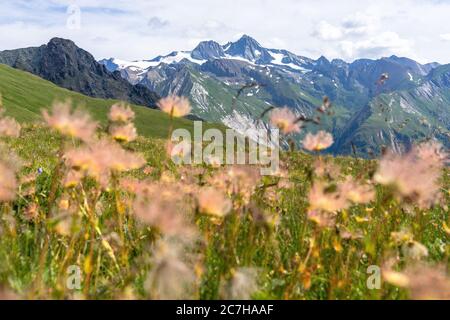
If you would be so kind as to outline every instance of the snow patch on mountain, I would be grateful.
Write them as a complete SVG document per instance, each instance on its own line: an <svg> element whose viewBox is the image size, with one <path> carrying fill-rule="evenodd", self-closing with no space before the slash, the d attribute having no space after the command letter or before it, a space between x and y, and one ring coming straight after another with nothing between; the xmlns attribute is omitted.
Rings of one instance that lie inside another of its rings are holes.
<svg viewBox="0 0 450 320"><path fill-rule="evenodd" d="M153 62L142 60L144 61L127 61L115 58L112 58L108 61L117 66L116 68L119 69L124 69L129 68L133 71L142 70L146 69L155 64L151 63Z"/></svg>
<svg viewBox="0 0 450 320"><path fill-rule="evenodd" d="M270 54L273 58L273 61L272 59L271 64L287 67L303 72L307 72L310 71L310 70L303 67L297 65L293 63L284 63L283 60L285 57L286 56L282 53L278 53L270 52Z"/></svg>
<svg viewBox="0 0 450 320"><path fill-rule="evenodd" d="M191 53L190 51L178 51L163 57L158 57L152 60L153 66L156 66L162 63L168 64L177 63L178 63L184 59L186 59L192 62L200 65L206 62L208 60L201 60L192 58Z"/></svg>
<svg viewBox="0 0 450 320"><path fill-rule="evenodd" d="M414 81L413 75L409 72L406 74L408 74L410 81Z"/></svg>
<svg viewBox="0 0 450 320"><path fill-rule="evenodd" d="M267 142L268 132L269 128L267 124L261 121L256 120L251 116L241 113L234 109L231 114L225 115L221 120L223 124L239 133L240 134L254 141L266 146L274 146L278 144L278 142Z"/></svg>
<svg viewBox="0 0 450 320"><path fill-rule="evenodd" d="M128 61L120 59L114 58L100 60L100 62L107 66L110 71L121 70L127 69L139 73L143 73L147 70L152 67L157 67L164 63L165 64L169 64L178 63L185 59L200 65L206 62L208 60L201 60L195 59L191 57L191 53L187 51L182 51L176 52L166 56L161 56L150 60L132 61Z"/></svg>
<svg viewBox="0 0 450 320"><path fill-rule="evenodd" d="M194 82L191 91L191 96L194 101L198 104L199 108L203 111L208 111L208 99L209 95L207 91L203 86L196 82Z"/></svg>

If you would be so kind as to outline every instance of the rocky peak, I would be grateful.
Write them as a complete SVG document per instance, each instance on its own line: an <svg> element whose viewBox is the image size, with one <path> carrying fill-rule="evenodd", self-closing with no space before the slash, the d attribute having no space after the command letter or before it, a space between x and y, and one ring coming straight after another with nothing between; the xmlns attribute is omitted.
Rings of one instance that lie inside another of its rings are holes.
<svg viewBox="0 0 450 320"><path fill-rule="evenodd" d="M239 56L248 60L256 62L271 62L272 58L267 49L263 48L256 40L251 37L247 35L243 35L237 42L231 43L226 51L227 54L234 56Z"/></svg>
<svg viewBox="0 0 450 320"><path fill-rule="evenodd" d="M322 56L320 57L318 57L320 58L316 60L317 65L320 66L329 66L330 64L330 62L326 57Z"/></svg>
<svg viewBox="0 0 450 320"><path fill-rule="evenodd" d="M199 44L191 53L191 57L195 59L202 60L208 60L220 58L225 56L225 53L223 49L217 42L213 41L203 41L199 43Z"/></svg>

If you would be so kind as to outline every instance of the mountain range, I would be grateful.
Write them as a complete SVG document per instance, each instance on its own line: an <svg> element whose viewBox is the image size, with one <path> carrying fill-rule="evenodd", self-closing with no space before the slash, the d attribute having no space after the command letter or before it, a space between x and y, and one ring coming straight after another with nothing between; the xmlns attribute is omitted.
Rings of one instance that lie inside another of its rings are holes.
<svg viewBox="0 0 450 320"><path fill-rule="evenodd" d="M87 52L75 46L72 41L54 38L45 46L0 52L0 62L31 72L60 86L95 97L123 99L139 104L153 107L158 97L172 94L188 96L193 106L193 115L210 122L220 122L247 135L256 137L258 128L268 128L268 108L286 106L298 115L315 121L305 123L305 130L293 137L298 142L306 131L326 130L332 132L336 141L329 151L335 154L355 154L362 156L380 152L383 146L401 150L422 139L436 138L450 148L450 65L440 65L436 63L422 64L408 58L394 56L377 59L360 59L350 63L339 59L329 60L324 57L313 59L298 55L286 50L265 48L250 36L244 35L237 41L222 45L214 41L202 41L191 51L175 51L167 55L140 61L126 61L114 58L97 61ZM319 112L325 95L332 103L331 112Z"/></svg>
<svg viewBox="0 0 450 320"><path fill-rule="evenodd" d="M194 114L209 121L220 121L236 130L245 131L250 135L252 130L259 127L267 127L267 115L262 123L258 118L270 106L287 106L297 114L309 118L321 117L320 124L308 124L305 131L323 129L332 132L336 141L330 151L337 154L347 154L356 153L360 155L380 152L383 145L398 150L409 147L414 141L436 137L449 147L450 111L450 65L440 65L436 63L421 64L409 58L393 56L376 59L360 59L350 63L339 59L329 60L323 56L315 60L286 50L265 48L250 36L244 35L237 41L222 45L213 41L203 41L191 51L177 51L148 60L130 62L113 58L100 60L110 71L117 71L132 84L141 84L163 96L170 94L189 96L194 106ZM334 105L332 115L324 115L317 112L325 95ZM232 107L236 92L244 86L248 87Z"/></svg>

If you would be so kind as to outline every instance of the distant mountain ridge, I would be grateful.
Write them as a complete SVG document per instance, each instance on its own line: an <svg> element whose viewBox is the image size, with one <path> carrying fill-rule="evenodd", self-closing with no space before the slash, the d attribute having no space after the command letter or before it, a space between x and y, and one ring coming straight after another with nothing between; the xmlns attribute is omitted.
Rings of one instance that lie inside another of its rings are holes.
<svg viewBox="0 0 450 320"><path fill-rule="evenodd" d="M0 63L35 74L64 88L85 94L92 97L110 99L119 99L142 105L154 107L159 96L145 87L140 85L133 85L121 77L120 72L111 72L102 64L98 63L92 55L86 51L76 46L72 41L59 38L52 38L48 44L37 47L13 50L9 50L0 52Z"/></svg>
<svg viewBox="0 0 450 320"><path fill-rule="evenodd" d="M192 51L175 51L165 56L159 56L150 60L132 61L127 61L114 58L104 59L98 61L104 64L110 71L123 70L131 71L132 73L141 72L148 68L157 66L162 63L169 64L183 62L183 60L190 61L196 64L201 64L214 59L240 59L244 61L256 64L268 64L279 65L300 70L304 68L307 70L313 65L314 60L304 57L298 56L286 50L270 49L263 48L259 43L248 35L244 35L238 41L229 43L222 45L212 40L200 42Z"/></svg>

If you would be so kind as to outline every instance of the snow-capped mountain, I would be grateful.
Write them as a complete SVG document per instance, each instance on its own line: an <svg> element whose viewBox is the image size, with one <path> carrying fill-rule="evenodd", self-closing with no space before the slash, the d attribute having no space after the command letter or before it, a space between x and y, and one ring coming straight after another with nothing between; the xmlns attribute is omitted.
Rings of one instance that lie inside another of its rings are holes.
<svg viewBox="0 0 450 320"><path fill-rule="evenodd" d="M126 70L127 73L131 73L140 77L151 67L155 67L161 64L168 64L179 63L185 59L200 66L209 60L219 59L240 60L252 64L284 67L300 71L309 71L314 64L314 60L304 57L298 56L286 50L271 49L267 49L263 47L255 40L247 35L243 35L238 41L229 43L222 45L214 41L201 41L198 46L191 51L175 51L165 56L159 56L150 60L132 61L128 61L112 58L100 60L110 71L122 70Z"/></svg>
<svg viewBox="0 0 450 320"><path fill-rule="evenodd" d="M433 136L450 145L450 102L450 85L443 80L450 71L437 63L421 64L408 58L394 56L381 58L376 60L362 59L349 63L339 59L329 60L323 56L315 60L281 49L266 48L252 38L244 34L239 40L222 45L214 41L202 41L191 51L175 51L167 55L147 60L129 62L113 58L101 61L109 71L117 71L132 84L140 84L162 96L173 94L188 96L192 102L194 115L209 121L219 121L241 132L267 127L267 115L260 121L260 116L269 106L289 106L296 114L308 117L320 117L320 126L307 125L308 130L324 129L332 132L337 140L332 149L337 154L356 152L362 155L379 151L382 145L394 147L407 146L416 140ZM317 114L317 108L321 105L323 96L328 96L333 103L333 115ZM236 94L243 86L247 87L235 101ZM436 77L437 70L442 70L443 76ZM445 82L436 84L437 78Z"/></svg>

